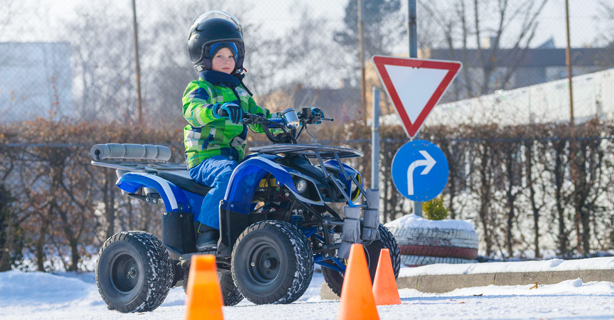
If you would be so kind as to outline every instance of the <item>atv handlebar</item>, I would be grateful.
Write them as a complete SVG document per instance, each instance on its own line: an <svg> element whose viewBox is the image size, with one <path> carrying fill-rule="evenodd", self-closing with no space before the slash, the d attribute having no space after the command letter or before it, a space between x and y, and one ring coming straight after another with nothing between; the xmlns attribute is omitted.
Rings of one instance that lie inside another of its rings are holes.
<svg viewBox="0 0 614 320"><path fill-rule="evenodd" d="M294 113L294 115L303 127L304 128L309 124L319 124L323 121L335 121L331 118L325 118L323 112L317 108L318 112L312 112L313 108L304 108L296 114L293 109L288 109L282 112L282 118L277 118L267 119L264 115L260 114L243 113L243 117L241 123L245 125L258 124L262 127L264 132L269 140L274 143L297 143L298 136L296 136L296 132L297 126L291 126L286 116L286 112ZM223 117L227 117L230 115L224 110L220 110L219 115ZM275 135L271 130L274 129L281 129L283 133Z"/></svg>

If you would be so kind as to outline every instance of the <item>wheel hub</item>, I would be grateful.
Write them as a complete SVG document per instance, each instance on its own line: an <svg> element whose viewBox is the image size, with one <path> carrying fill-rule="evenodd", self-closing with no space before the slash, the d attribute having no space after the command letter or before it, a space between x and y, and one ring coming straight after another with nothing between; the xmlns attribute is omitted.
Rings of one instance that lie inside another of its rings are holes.
<svg viewBox="0 0 614 320"><path fill-rule="evenodd" d="M131 267L128 271L127 273L127 277L125 278L130 279L135 278L137 275L137 269L135 267Z"/></svg>
<svg viewBox="0 0 614 320"><path fill-rule="evenodd" d="M247 263L250 266L248 274L252 281L259 284L264 285L269 283L276 279L280 272L280 266L279 261L280 259L279 254L275 248L269 244L262 244L253 250Z"/></svg>
<svg viewBox="0 0 614 320"><path fill-rule="evenodd" d="M275 269L277 265L277 260L273 259L266 259L264 262L264 267L267 269Z"/></svg>
<svg viewBox="0 0 614 320"><path fill-rule="evenodd" d="M111 284L119 291L123 293L129 292L135 288L138 282L139 269L136 260L131 256L127 254L123 254L114 258L111 264Z"/></svg>

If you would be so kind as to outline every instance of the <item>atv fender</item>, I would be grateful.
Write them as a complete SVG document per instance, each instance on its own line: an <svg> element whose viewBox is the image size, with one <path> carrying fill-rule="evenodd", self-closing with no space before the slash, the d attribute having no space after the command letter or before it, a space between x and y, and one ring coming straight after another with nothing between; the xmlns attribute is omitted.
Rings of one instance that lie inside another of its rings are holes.
<svg viewBox="0 0 614 320"><path fill-rule="evenodd" d="M252 200L262 178L269 173L274 176L280 187L285 186L289 189L298 200L309 201L314 204L320 204L304 198L298 193L290 172L295 172L291 169L280 165L272 161L279 156L267 155L259 155L250 157L237 166L233 172L224 200L220 204L220 219L221 237L218 246L217 257L228 257L232 254L232 249L236 241L243 231L253 223L262 218L257 215L248 215ZM325 205L322 201L320 205Z"/></svg>
<svg viewBox="0 0 614 320"><path fill-rule="evenodd" d="M147 187L155 189L157 191L164 203L166 212L192 212L188 199L183 191L174 184L153 174L137 172L130 172L122 175L119 179L116 184L119 188L129 193L134 193L143 187Z"/></svg>
<svg viewBox="0 0 614 320"><path fill-rule="evenodd" d="M121 189L129 193L134 193L144 187L154 188L164 202L165 208L165 212L162 219L162 242L174 258L183 254L190 253L195 251L195 241L193 217L194 210L200 211L200 205L203 197L183 190L176 186L175 184L153 174L134 172L130 172L122 175L117 182L117 186Z"/></svg>
<svg viewBox="0 0 614 320"><path fill-rule="evenodd" d="M260 181L266 174L270 173L276 180L279 184L279 187L286 186L298 200L312 204L324 206L322 201L317 202L305 198L298 193L294 182L291 173L300 174L293 169L277 164L273 160L279 156L268 156L260 155L251 157L240 164L236 167L232 174L228 188L225 195L222 209L224 209L244 214L248 214L251 203Z"/></svg>

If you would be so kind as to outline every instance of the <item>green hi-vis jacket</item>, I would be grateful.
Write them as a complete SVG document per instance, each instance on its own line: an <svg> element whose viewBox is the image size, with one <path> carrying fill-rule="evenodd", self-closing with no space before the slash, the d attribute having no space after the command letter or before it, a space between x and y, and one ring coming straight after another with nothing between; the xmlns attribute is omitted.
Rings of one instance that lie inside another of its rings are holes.
<svg viewBox="0 0 614 320"><path fill-rule="evenodd" d="M254 100L240 84L240 80L234 76L219 72L208 70L200 73L200 79L190 82L183 95L183 115L189 124L184 127L184 138L186 162L189 170L210 157L222 155L239 162L244 158L247 133L247 126L242 124L235 124L224 118L218 118L212 112L214 104L222 104L226 102L233 102L240 106L244 112L264 115L268 118L272 117L269 110L257 106ZM249 125L254 132L262 133L264 129L259 125Z"/></svg>

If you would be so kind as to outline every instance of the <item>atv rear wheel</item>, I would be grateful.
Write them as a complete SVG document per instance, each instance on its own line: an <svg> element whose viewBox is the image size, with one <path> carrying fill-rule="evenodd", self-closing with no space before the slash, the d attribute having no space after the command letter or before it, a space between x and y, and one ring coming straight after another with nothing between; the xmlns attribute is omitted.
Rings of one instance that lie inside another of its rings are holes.
<svg viewBox="0 0 614 320"><path fill-rule="evenodd" d="M152 311L162 304L169 292L174 276L174 269L168 253L159 240L153 235L142 232L131 231L117 233L107 240L100 251L96 267L96 281L99 292L109 309L119 311L123 313Z"/></svg>
<svg viewBox="0 0 614 320"><path fill-rule="evenodd" d="M303 295L310 283L313 275L313 253L308 241L302 233L293 225L286 222L268 220L255 223L246 229L237 240L233 249L231 266L234 283L245 298L256 304L263 304L278 303L282 304L294 302Z"/></svg>
<svg viewBox="0 0 614 320"><path fill-rule="evenodd" d="M398 245L394 237L386 227L381 224L379 226L380 240L373 241L370 245L365 246L365 254L367 261L372 283L374 279L381 250L382 249L389 249L394 273L396 279L399 273L401 261L400 253ZM327 268L322 268L322 273L326 282L333 292L339 296L341 295L341 290L343 285L344 273Z"/></svg>

